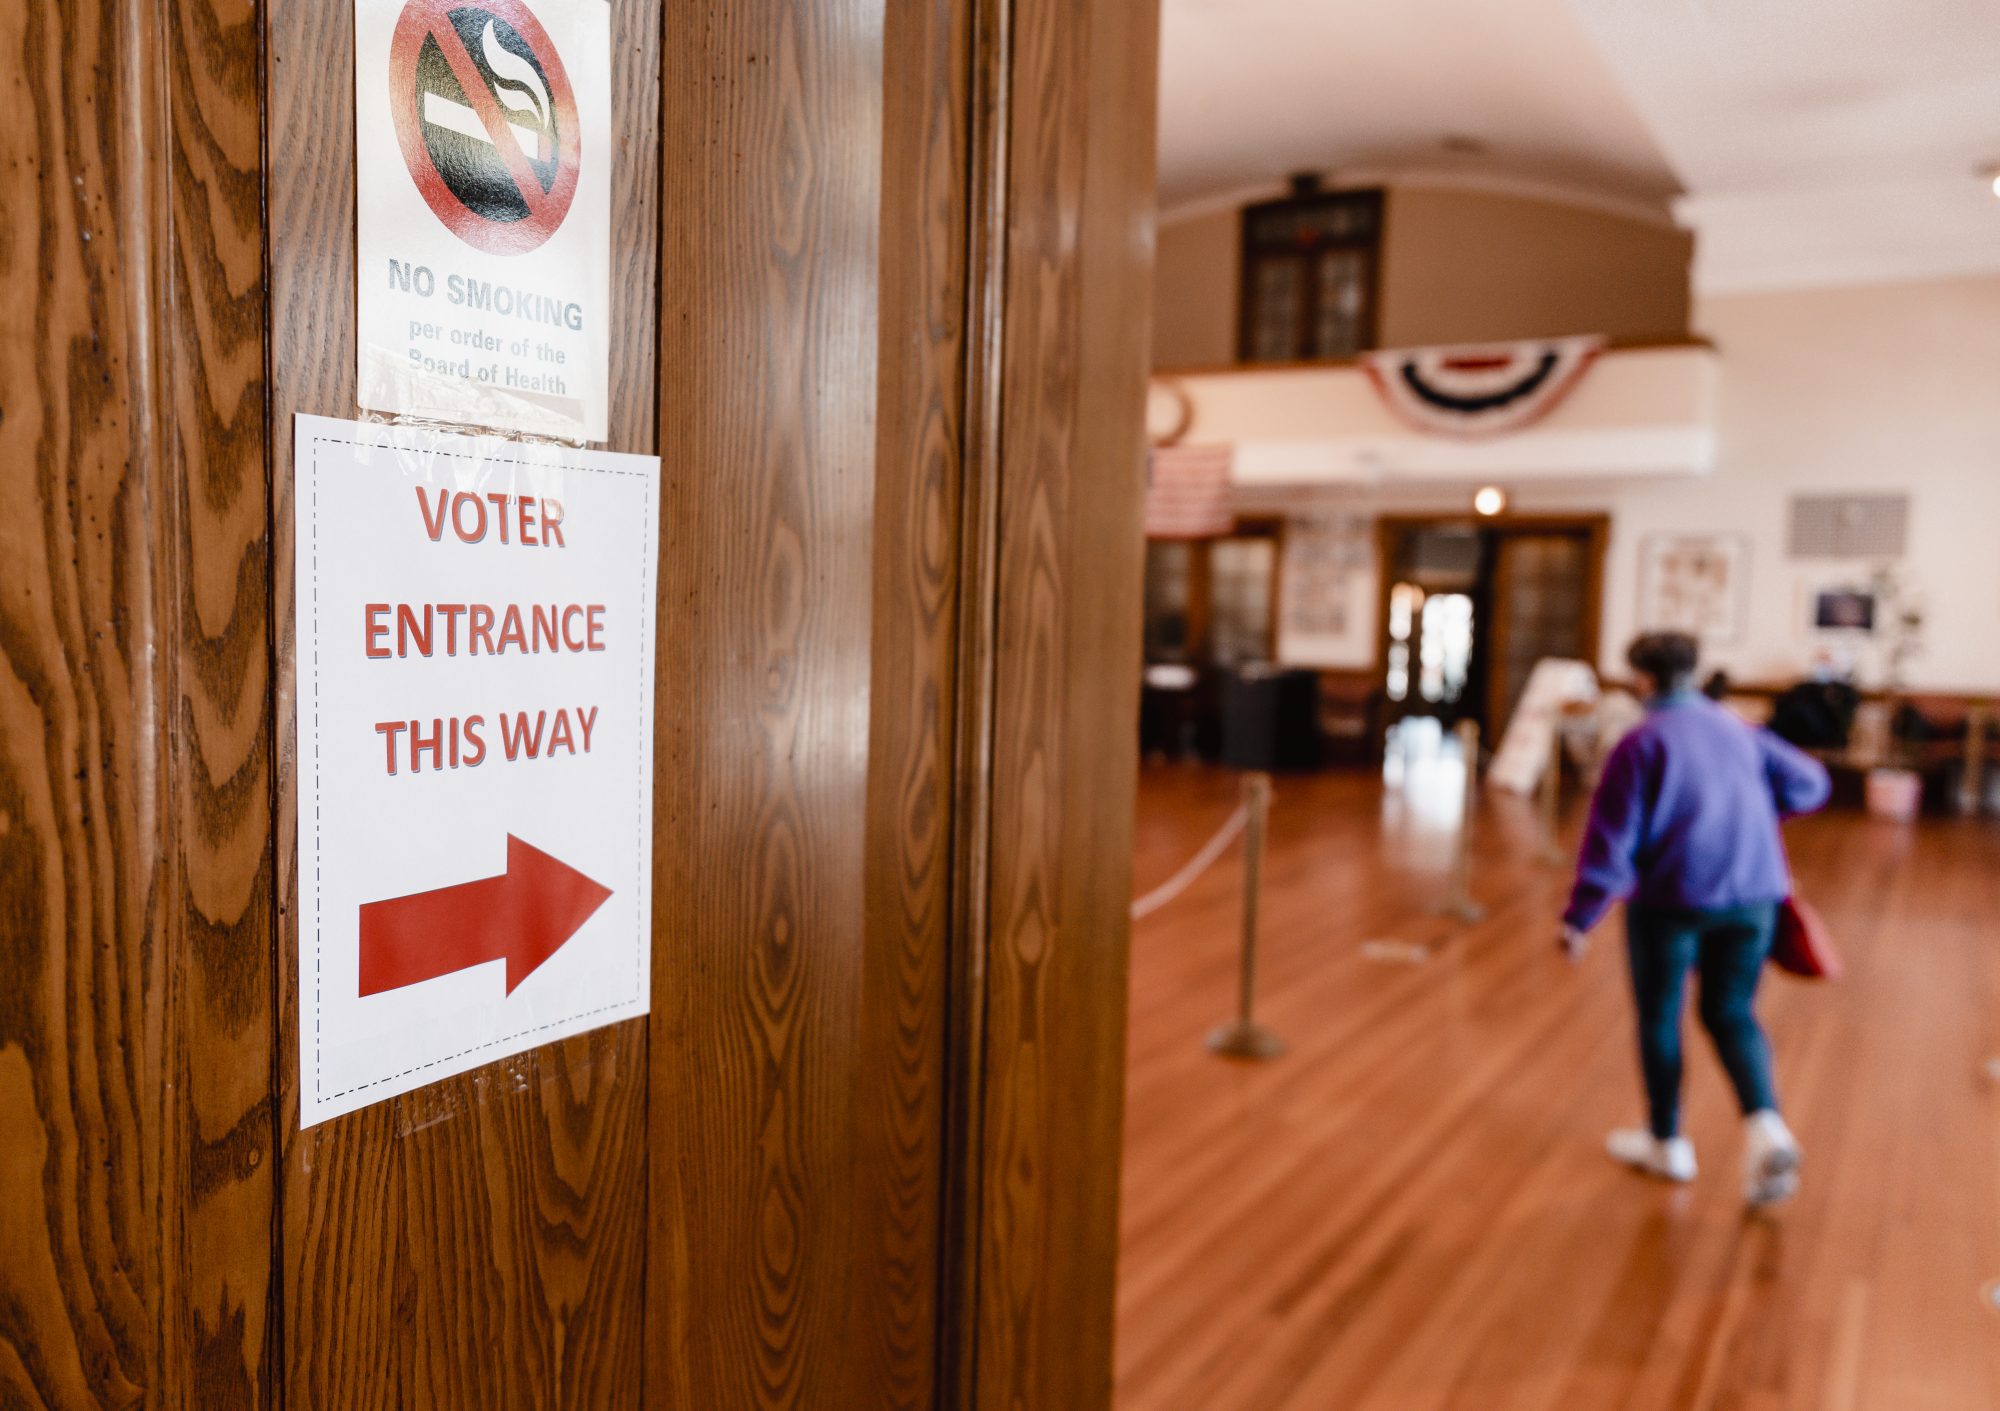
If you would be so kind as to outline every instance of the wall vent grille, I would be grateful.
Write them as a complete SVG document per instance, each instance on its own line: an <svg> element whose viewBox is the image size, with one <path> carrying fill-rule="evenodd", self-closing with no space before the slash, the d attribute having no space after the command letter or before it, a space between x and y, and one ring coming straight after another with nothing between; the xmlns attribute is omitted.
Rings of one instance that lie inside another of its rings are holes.
<svg viewBox="0 0 2000 1411"><path fill-rule="evenodd" d="M1809 495L1793 497L1790 504L1789 553L1793 558L1898 558L1905 554L1910 496L1905 494L1874 494L1866 495Z"/></svg>

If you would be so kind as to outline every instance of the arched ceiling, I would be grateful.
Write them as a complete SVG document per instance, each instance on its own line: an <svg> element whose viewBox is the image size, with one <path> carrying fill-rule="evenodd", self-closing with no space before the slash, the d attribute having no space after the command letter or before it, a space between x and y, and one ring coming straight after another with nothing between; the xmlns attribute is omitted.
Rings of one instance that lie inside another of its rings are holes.
<svg viewBox="0 0 2000 1411"><path fill-rule="evenodd" d="M1163 0L1160 149L1161 205L1166 216L1277 187L1291 171L1538 187L1640 209L1673 210L1697 231L1697 285L1713 291L2000 271L2000 208L1978 170L2000 159L2000 0Z"/></svg>
<svg viewBox="0 0 2000 1411"><path fill-rule="evenodd" d="M1680 190L1672 170L1565 0L1163 0L1160 136L1160 198L1163 211L1279 184L1294 170L1441 171L1470 177L1547 183L1664 206ZM1454 150L1469 139L1479 151Z"/></svg>

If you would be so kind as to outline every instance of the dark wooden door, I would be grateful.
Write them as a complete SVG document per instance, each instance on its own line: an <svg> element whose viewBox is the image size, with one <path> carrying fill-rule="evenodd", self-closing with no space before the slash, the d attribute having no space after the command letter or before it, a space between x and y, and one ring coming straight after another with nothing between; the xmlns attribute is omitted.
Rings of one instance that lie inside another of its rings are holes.
<svg viewBox="0 0 2000 1411"><path fill-rule="evenodd" d="M1496 734L1505 728L1536 664L1547 657L1596 663L1599 615L1599 535L1592 525L1573 527L1498 532L1494 535L1486 686L1489 730Z"/></svg>
<svg viewBox="0 0 2000 1411"><path fill-rule="evenodd" d="M1052 0L793 0L777 5L615 1L611 449L661 455L652 1013L298 1130L291 418L355 415L352 10L306 0L129 0L116 6L30 0L0 22L0 54L37 120L9 126L33 209L0 252L0 1180L0 1406L199 1408L1085 1408L1106 1404L1139 616L1140 423L1151 189L1154 9Z"/></svg>

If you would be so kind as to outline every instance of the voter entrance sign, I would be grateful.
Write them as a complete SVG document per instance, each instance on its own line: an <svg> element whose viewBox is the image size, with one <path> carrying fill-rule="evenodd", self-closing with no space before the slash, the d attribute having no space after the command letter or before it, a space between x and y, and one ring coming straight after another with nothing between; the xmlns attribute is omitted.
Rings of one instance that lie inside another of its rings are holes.
<svg viewBox="0 0 2000 1411"><path fill-rule="evenodd" d="M425 419L529 432L574 441L605 440L607 418L611 129L608 0L356 0L357 398L363 407Z"/></svg>
<svg viewBox="0 0 2000 1411"><path fill-rule="evenodd" d="M659 480L657 459L304 416L296 420L296 670L298 705L300 1125L309 1125L528 1048L646 1012L649 993L653 671Z"/></svg>

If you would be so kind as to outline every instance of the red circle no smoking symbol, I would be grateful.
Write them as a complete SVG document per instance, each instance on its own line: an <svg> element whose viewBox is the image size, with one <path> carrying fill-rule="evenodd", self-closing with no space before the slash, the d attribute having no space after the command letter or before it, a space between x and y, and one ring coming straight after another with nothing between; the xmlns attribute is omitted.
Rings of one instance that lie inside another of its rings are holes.
<svg viewBox="0 0 2000 1411"><path fill-rule="evenodd" d="M402 153L414 181L433 212L461 241L496 255L522 254L540 247L560 227L570 208L579 176L581 143L574 92L556 50L537 19L520 0L485 0L456 6L447 0L411 0L400 16L390 45L389 96Z"/></svg>

